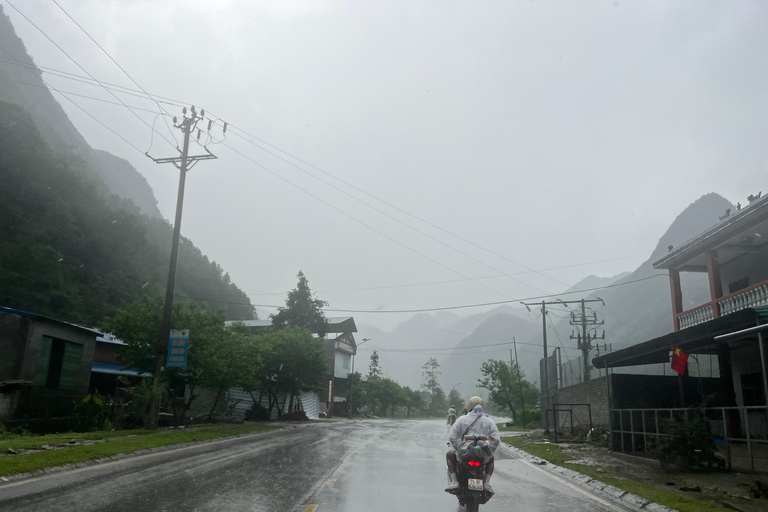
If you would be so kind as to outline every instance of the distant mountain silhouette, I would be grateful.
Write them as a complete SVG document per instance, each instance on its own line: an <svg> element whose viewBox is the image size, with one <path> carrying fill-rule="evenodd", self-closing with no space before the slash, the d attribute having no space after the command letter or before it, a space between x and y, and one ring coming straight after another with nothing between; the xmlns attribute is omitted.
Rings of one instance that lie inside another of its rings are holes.
<svg viewBox="0 0 768 512"><path fill-rule="evenodd" d="M383 348L436 348L440 350L427 354L380 352L384 373L404 384L417 387L421 381L421 365L430 357L437 357L442 366L441 383L447 392L456 382L463 395L473 393L480 374L480 365L487 359L509 360L509 346L485 347L472 351L464 348L510 342L514 335L518 342L518 358L527 380L539 382L538 366L543 354L541 321L534 310L526 319L526 311L518 306L501 306L485 313L461 317L444 311L434 315L420 314L389 332L378 330L371 345ZM726 208L734 208L732 204L718 194L711 193L701 197L680 213L660 239L648 259L632 272L626 272L607 278L588 276L566 291L581 290L613 285L617 286L579 295L569 294L567 299L602 298L606 304L592 305L600 318L605 320L606 342L615 349L643 342L673 331L669 282L665 272L654 270L652 264L668 252L668 245L679 246L718 222ZM571 328L568 321L569 312L565 307L552 306L547 324L549 353L560 346L564 360L580 356L570 338ZM687 308L708 301L708 283L705 275L684 275L682 284ZM367 356L361 352L358 362ZM374 332L363 326L364 332ZM454 352L444 349L456 347Z"/></svg>

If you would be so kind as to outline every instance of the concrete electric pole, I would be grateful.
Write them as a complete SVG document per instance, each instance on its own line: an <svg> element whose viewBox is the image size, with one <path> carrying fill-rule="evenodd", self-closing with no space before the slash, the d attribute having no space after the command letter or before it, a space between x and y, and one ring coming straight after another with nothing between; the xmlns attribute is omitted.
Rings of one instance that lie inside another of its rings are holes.
<svg viewBox="0 0 768 512"><path fill-rule="evenodd" d="M179 169L180 174L170 260L164 307L160 330L155 347L156 351L153 385L154 397L151 404L148 424L148 428L156 428L158 424L164 372L171 326L171 318L178 254L186 174L198 161L218 158L205 148L207 154L192 156L188 155L189 149L190 136L204 116L204 110L198 112L193 105L188 116L186 106L183 110L183 116L180 122L174 117L174 127L182 131L184 138L180 156L156 159L146 155L158 164L171 163ZM198 130L198 140L200 136L200 130Z"/></svg>
<svg viewBox="0 0 768 512"><path fill-rule="evenodd" d="M586 382L590 380L589 358L589 352L593 349L592 340L605 340L605 333L604 329L599 337L597 333L597 327L604 325L604 321L598 321L597 314L594 310L588 315L586 311L586 302L602 302L602 300L587 300L581 299L580 313L571 311L570 326L581 326L581 332L576 331L576 334L571 334L570 339L577 340L577 347L582 351L583 365L583 381Z"/></svg>

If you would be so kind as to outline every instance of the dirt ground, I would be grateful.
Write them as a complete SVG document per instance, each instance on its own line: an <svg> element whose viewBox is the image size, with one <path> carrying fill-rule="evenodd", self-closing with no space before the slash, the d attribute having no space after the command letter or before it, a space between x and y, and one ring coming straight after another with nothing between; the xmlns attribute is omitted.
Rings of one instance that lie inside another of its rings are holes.
<svg viewBox="0 0 768 512"><path fill-rule="evenodd" d="M653 485L668 491L700 499L716 501L728 508L745 512L766 512L768 508L768 474L749 474L734 472L712 472L690 473L666 472L662 471L659 461L610 451L606 448L593 445L559 443L562 450L575 459L566 463L566 467L581 464L595 466L611 471L623 477ZM690 489L684 492L681 488ZM698 487L700 491L692 491Z"/></svg>

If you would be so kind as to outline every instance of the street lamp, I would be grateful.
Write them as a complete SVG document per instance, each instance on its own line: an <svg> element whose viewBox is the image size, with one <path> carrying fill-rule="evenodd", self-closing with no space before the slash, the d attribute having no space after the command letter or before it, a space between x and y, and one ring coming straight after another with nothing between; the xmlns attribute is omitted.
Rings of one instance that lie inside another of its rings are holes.
<svg viewBox="0 0 768 512"><path fill-rule="evenodd" d="M371 338L363 338L362 342L357 344L356 347L358 347L363 344L369 341L371 341ZM352 364L351 373L354 373L354 368L355 354L353 354L352 359Z"/></svg>

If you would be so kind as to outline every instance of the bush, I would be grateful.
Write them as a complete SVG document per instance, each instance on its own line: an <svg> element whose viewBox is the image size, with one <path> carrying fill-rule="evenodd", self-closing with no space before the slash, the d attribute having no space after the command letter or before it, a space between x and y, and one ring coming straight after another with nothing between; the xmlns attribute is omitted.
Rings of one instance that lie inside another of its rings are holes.
<svg viewBox="0 0 768 512"><path fill-rule="evenodd" d="M672 467L680 471L692 471L719 466L719 461L712 438L710 427L703 410L698 410L689 415L689 419L677 418L673 420L666 420L662 422L662 430L666 435L660 438L655 448L657 456L661 463L662 467L666 469Z"/></svg>

